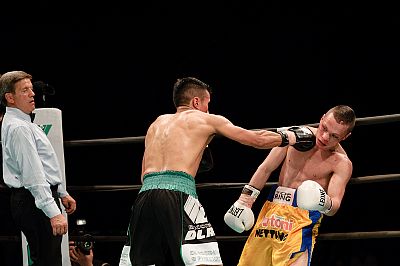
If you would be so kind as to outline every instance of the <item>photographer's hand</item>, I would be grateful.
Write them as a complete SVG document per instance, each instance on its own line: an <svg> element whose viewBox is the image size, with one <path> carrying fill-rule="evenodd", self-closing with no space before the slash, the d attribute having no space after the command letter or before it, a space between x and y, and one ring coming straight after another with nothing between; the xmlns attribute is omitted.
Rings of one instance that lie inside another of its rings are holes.
<svg viewBox="0 0 400 266"><path fill-rule="evenodd" d="M81 266L93 266L93 250L90 250L90 253L87 255L84 254L74 245L74 241L70 241L69 244L69 253L71 262L73 262L78 265Z"/></svg>

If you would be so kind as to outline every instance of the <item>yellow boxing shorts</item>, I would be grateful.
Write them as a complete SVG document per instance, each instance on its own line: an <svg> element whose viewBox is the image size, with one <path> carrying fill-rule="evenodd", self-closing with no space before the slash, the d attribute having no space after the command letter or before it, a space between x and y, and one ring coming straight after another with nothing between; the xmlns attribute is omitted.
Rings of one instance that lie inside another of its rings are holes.
<svg viewBox="0 0 400 266"><path fill-rule="evenodd" d="M319 211L309 211L297 207L296 193L296 189L289 188L275 185L272 188L267 199L247 240L244 247L238 265L241 266L263 266L267 265L278 266L291 265L306 249L309 255L308 264L310 266L311 257L316 238L318 234L318 229L323 216Z"/></svg>

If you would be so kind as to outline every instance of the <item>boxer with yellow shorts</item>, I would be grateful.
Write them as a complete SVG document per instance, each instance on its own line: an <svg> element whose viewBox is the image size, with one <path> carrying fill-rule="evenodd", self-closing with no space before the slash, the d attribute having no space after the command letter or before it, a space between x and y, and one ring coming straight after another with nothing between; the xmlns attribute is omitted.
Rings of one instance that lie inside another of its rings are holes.
<svg viewBox="0 0 400 266"><path fill-rule="evenodd" d="M315 181L307 180L297 189L274 185L271 190L268 197L248 238L243 249L238 265L241 266L252 266L271 265L278 266L291 265L305 252L309 253L307 265L310 265L311 260L311 256L322 217L322 213L328 212L332 205L329 197L321 187ZM241 196L228 211L225 215L224 220L231 228L240 233L251 228L254 223L254 215L250 207L260 192L256 188L246 185L242 192Z"/></svg>

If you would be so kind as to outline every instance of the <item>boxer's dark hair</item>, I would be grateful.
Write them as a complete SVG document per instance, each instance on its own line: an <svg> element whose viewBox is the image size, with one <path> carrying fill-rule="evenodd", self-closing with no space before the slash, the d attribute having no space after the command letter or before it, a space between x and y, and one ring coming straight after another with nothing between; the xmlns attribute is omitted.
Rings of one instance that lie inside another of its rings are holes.
<svg viewBox="0 0 400 266"><path fill-rule="evenodd" d="M184 77L186 78L181 78L176 81L173 87L173 100L175 107L183 106L184 105L188 105L193 97L200 97L201 99L205 97L207 90L211 94L212 92L211 87L207 84L196 78L192 77Z"/></svg>

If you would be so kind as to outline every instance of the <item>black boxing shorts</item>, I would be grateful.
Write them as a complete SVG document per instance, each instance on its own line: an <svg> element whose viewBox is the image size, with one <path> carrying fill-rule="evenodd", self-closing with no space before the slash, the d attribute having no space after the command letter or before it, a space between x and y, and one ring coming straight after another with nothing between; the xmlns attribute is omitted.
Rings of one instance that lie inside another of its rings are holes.
<svg viewBox="0 0 400 266"><path fill-rule="evenodd" d="M132 265L188 265L192 266L205 264L210 265L221 265L222 263L214 231L206 216L205 211L197 197L194 178L186 173L177 171L164 171L147 174L143 177L143 185L135 202L129 228L130 249L130 258Z"/></svg>

